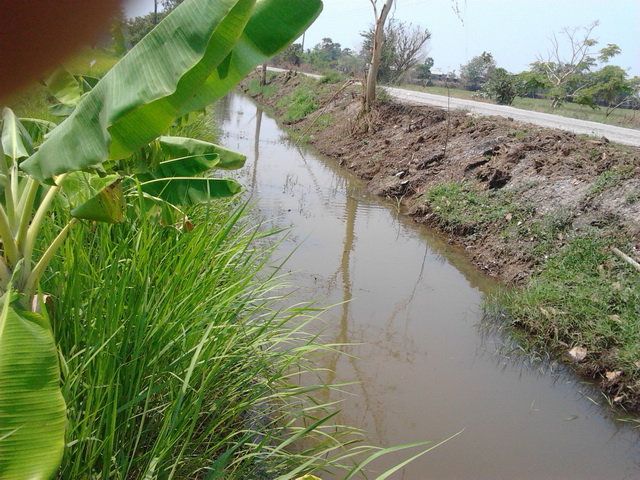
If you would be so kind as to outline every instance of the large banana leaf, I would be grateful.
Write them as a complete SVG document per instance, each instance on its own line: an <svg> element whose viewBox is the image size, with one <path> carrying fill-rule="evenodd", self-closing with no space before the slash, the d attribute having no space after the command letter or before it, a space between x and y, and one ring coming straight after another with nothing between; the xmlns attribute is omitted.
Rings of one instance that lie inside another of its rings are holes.
<svg viewBox="0 0 640 480"><path fill-rule="evenodd" d="M73 113L53 132L36 153L22 164L23 170L41 181L61 173L77 170L111 159L125 158L163 133L178 116L203 107L226 93L256 65L285 47L302 33L321 11L321 0L186 0L125 56L84 98Z"/></svg>
<svg viewBox="0 0 640 480"><path fill-rule="evenodd" d="M57 351L49 322L43 315L16 310L11 304L11 296L8 292L2 299L2 312L0 316L0 477L4 480L46 480L53 476L59 464L62 455L66 422L65 403L61 393Z"/></svg>
<svg viewBox="0 0 640 480"><path fill-rule="evenodd" d="M140 187L143 192L155 197L159 198L173 205L182 206L194 205L207 202L213 199L231 196L240 192L241 188L240 184L234 180L231 179L180 177L153 180L141 183Z"/></svg>
<svg viewBox="0 0 640 480"><path fill-rule="evenodd" d="M258 0L250 20L243 32L233 51L217 69L213 71L203 87L193 99L182 107L182 114L201 108L221 98L250 72L257 65L261 64L290 44L302 34L321 12L322 8L322 0Z"/></svg>
<svg viewBox="0 0 640 480"><path fill-rule="evenodd" d="M176 159L196 155L201 155L205 156L214 155L218 155L218 161L215 166L217 169L237 169L243 167L246 160L246 156L242 154L209 142L185 137L166 136L162 136L157 139L161 149L167 159Z"/></svg>

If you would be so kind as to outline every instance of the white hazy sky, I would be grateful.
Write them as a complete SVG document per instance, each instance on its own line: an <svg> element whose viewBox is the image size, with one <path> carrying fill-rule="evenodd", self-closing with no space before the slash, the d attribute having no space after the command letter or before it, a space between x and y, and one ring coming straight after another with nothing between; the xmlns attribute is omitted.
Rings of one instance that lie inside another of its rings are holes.
<svg viewBox="0 0 640 480"><path fill-rule="evenodd" d="M622 53L611 62L628 70L631 76L640 75L640 0L458 0L462 20L453 12L453 0L397 0L392 14L398 19L428 29L432 33L429 56L434 58L436 68L459 72L460 66L485 51L492 53L498 65L514 73L524 70L540 55L545 56L550 44L549 37L566 27L571 28L588 25L597 20L601 23L593 32L600 48L612 43L621 47ZM357 49L361 41L360 32L368 29L374 20L370 0L324 0L324 11L306 33L305 49L312 47L326 37L348 48ZM153 0L128 0L126 9L129 16L141 15L153 9Z"/></svg>

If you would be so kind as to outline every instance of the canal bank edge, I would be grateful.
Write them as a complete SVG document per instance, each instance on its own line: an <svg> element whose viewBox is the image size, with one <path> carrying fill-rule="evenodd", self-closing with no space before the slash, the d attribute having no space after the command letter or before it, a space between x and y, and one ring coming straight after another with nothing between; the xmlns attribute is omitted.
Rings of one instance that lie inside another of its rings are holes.
<svg viewBox="0 0 640 480"><path fill-rule="evenodd" d="M267 85L260 87L258 76L246 78L240 88L273 113L290 133L367 181L370 192L394 200L403 213L446 234L450 242L463 246L470 261L483 271L516 288L496 298L500 316L529 334L525 337L529 347L563 358L582 374L596 380L612 405L640 412L640 275L633 263L640 254L640 148L613 144L605 138L590 138L498 117L482 117L463 111L449 111L434 107L401 105L383 97L365 122L360 115L360 88L337 78L310 79L291 72L270 75Z"/></svg>

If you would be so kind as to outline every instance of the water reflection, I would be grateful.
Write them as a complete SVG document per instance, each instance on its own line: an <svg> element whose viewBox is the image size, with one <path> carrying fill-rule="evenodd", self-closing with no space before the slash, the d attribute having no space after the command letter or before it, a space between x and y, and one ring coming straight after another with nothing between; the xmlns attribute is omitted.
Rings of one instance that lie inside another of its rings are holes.
<svg viewBox="0 0 640 480"><path fill-rule="evenodd" d="M332 393L324 401L344 400L341 421L367 430L370 442L383 446L446 438L464 428L464 433L406 468L394 478L419 479L612 479L639 478L637 436L626 428L616 429L605 410L592 403L593 394L569 373L551 375L516 360L503 347L499 333L478 331L483 293L495 285L466 262L455 247L397 215L395 208L367 195L362 183L287 140L272 119L244 97L234 95L228 98L220 115L226 146L252 155L240 181L247 185L262 215L279 227L292 227L292 233L280 245L279 255L284 259L295 250L285 267L291 271L292 282L303 287L296 296L301 302L319 298L337 306L322 317L328 343L354 345L339 347L347 354L326 357L327 381L358 383L345 388L346 394ZM402 459L388 458L382 468Z"/></svg>

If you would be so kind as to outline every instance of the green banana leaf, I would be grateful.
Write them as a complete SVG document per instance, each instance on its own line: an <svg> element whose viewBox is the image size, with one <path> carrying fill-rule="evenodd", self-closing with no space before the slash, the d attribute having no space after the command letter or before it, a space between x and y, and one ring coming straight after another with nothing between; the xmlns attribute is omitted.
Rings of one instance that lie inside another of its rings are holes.
<svg viewBox="0 0 640 480"><path fill-rule="evenodd" d="M44 82L51 94L63 105L69 107L73 107L77 106L81 99L84 92L77 79L64 67L60 67L53 72Z"/></svg>
<svg viewBox="0 0 640 480"><path fill-rule="evenodd" d="M191 177L200 175L216 167L219 161L219 157L216 153L211 155L197 155L164 161L160 163L155 171L147 173L136 174L136 177L139 181L144 182L162 178L179 177Z"/></svg>
<svg viewBox="0 0 640 480"><path fill-rule="evenodd" d="M98 194L101 190L117 181L122 176L115 174L101 176L86 172L73 172L68 175L62 185L62 190L63 194L59 198L60 201L66 208L71 209L87 201Z"/></svg>
<svg viewBox="0 0 640 480"><path fill-rule="evenodd" d="M308 27L321 11L322 3L318 0L186 0L169 15L135 47L89 92L71 115L52 133L36 153L20 166L41 182L61 173L77 170L109 160L125 158L163 133L177 117L205 106L224 95L254 67L292 42Z"/></svg>
<svg viewBox="0 0 640 480"><path fill-rule="evenodd" d="M71 215L77 218L110 223L119 223L125 220L126 207L126 203L120 178L98 192L99 193L82 204L70 211Z"/></svg>
<svg viewBox="0 0 640 480"><path fill-rule="evenodd" d="M19 118L20 122L23 126L34 144L40 142L44 139L47 134L57 127L57 124L52 122L40 119L30 118Z"/></svg>
<svg viewBox="0 0 640 480"><path fill-rule="evenodd" d="M11 109L6 107L3 109L2 128L0 139L5 156L9 157L13 161L19 161L19 159L28 157L32 154L34 150L32 142L29 134Z"/></svg>
<svg viewBox="0 0 640 480"><path fill-rule="evenodd" d="M215 168L222 169L237 169L243 167L246 160L246 156L242 154L209 142L185 137L166 136L162 136L157 139L161 149L167 159L176 159L196 155L218 155L218 161L215 165Z"/></svg>
<svg viewBox="0 0 640 480"><path fill-rule="evenodd" d="M258 0L256 6L248 23L234 49L221 65L217 68L207 80L205 84L191 100L182 107L182 114L206 106L221 98L258 65L263 63L298 38L313 22L322 11L322 0Z"/></svg>
<svg viewBox="0 0 640 480"><path fill-rule="evenodd" d="M52 477L58 466L62 456L66 423L66 406L61 392L58 362L58 354L48 319L43 315L17 310L11 304L11 296L8 292L2 299L2 312L0 316L0 477L4 480L46 480Z"/></svg>
<svg viewBox="0 0 640 480"><path fill-rule="evenodd" d="M140 187L143 192L150 195L161 199L173 205L186 206L200 204L219 198L235 195L241 191L241 185L233 179L201 178L186 177L188 178L174 177L176 178L158 179L141 183Z"/></svg>

